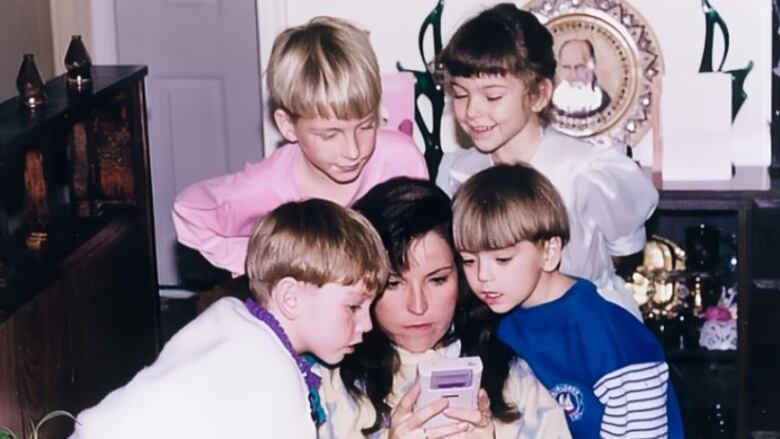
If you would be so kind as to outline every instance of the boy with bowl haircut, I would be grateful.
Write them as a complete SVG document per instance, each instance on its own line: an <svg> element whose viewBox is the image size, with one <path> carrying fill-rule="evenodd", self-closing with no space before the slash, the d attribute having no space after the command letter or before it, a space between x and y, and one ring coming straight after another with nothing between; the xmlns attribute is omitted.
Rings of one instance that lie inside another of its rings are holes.
<svg viewBox="0 0 780 439"><path fill-rule="evenodd" d="M307 23L284 30L275 38L266 74L274 120L279 131L288 143L261 161L247 164L242 171L196 183L179 194L173 208L173 219L179 243L198 251L213 265L238 275L243 273L249 235L256 220L285 201L322 197L347 207L377 184L397 176L427 178L428 174L422 155L410 136L395 129L380 129L379 113L382 91L379 67L367 33L344 20L332 17L316 17Z"/></svg>
<svg viewBox="0 0 780 439"><path fill-rule="evenodd" d="M573 438L683 437L680 413L663 350L651 332L626 310L599 295L594 284L585 279L568 277L558 271L562 250L569 238L568 220L563 201L548 179L527 164L500 164L475 174L460 187L453 202L453 228L455 244L461 255L465 276L473 292L495 312L504 315L497 329L497 336L529 364L540 380L564 409Z"/></svg>
<svg viewBox="0 0 780 439"><path fill-rule="evenodd" d="M452 109L459 126L471 139L474 147L452 151L443 155L436 182L450 195L471 175L496 163L527 162L549 179L558 191L567 209L571 241L564 250L560 271L590 280L607 300L619 304L641 320L639 307L625 281L616 274L615 263L623 257L642 251L646 241L645 223L654 211L658 201L658 193L650 180L619 146L601 148L550 127L553 109L552 100L556 71L553 35L534 14L511 3L501 3L483 10L463 23L454 33L437 60L443 68L445 89L452 98Z"/></svg>
<svg viewBox="0 0 780 439"><path fill-rule="evenodd" d="M360 214L326 200L312 199L284 204L260 219L252 234L246 265L253 297L243 302L233 297L220 299L180 331L169 341L153 364L139 372L127 385L111 393L96 406L81 413L73 437L77 439L203 437L265 437L316 438L316 423L322 422L318 394L319 378L301 355L310 353L326 363L337 363L361 341L363 333L371 329L369 309L373 297L386 281L389 265L379 235Z"/></svg>

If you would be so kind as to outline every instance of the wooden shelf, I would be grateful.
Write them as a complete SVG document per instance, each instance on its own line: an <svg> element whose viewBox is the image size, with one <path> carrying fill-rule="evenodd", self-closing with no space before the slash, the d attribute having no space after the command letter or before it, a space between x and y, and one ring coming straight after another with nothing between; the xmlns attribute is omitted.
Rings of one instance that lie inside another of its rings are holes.
<svg viewBox="0 0 780 439"><path fill-rule="evenodd" d="M55 222L55 227L50 230L47 244L44 251L30 251L25 244L27 229L20 229L8 242L5 262L6 284L0 295L0 325L39 293L44 287L75 265L95 247L106 241L107 234L126 233L127 225L140 220L131 207L108 212L96 218L63 218Z"/></svg>
<svg viewBox="0 0 780 439"><path fill-rule="evenodd" d="M38 112L32 115L20 107L18 96L0 104L0 162L24 151L31 139L56 130L103 102L115 96L118 91L143 79L148 73L147 66L97 66L92 69L94 87L91 93L73 95L68 93L63 75L57 77L48 82L45 87L48 98L46 105Z"/></svg>
<svg viewBox="0 0 780 439"><path fill-rule="evenodd" d="M709 350L702 348L698 349L672 350L666 350L667 359L673 361L703 362L708 363L736 363L738 359L738 354L736 350L727 350L723 351L717 350Z"/></svg>
<svg viewBox="0 0 780 439"><path fill-rule="evenodd" d="M41 111L31 114L20 107L17 97L0 104L0 425L8 426L25 438L31 434L29 425L54 409L76 413L98 402L111 390L127 382L138 370L153 361L159 349L159 308L151 196L151 183L144 80L148 68L142 66L93 66L93 92L69 96L62 75L46 83L48 102ZM71 424L63 422L46 425L46 437L67 437L72 429Z"/></svg>
<svg viewBox="0 0 780 439"><path fill-rule="evenodd" d="M753 280L753 285L757 290L762 291L770 292L771 291L780 292L780 278L758 278Z"/></svg>
<svg viewBox="0 0 780 439"><path fill-rule="evenodd" d="M733 179L726 181L689 181L677 182L661 181L658 175L653 175L649 169L643 169L647 176L652 179L659 192L659 210L704 211L719 211L738 210L741 203L755 200L780 198L780 179L771 176L767 168L759 167L736 167Z"/></svg>
<svg viewBox="0 0 780 439"><path fill-rule="evenodd" d="M648 232L672 238L679 243L685 242L685 229L699 223L707 223L736 238L736 254L738 261L736 273L738 316L737 326L738 338L736 351L679 350L667 349L668 362L677 375L675 384L683 402L683 415L689 437L701 437L708 427L706 416L702 416L711 400L709 394L719 394L735 407L728 422L736 426L736 438L749 437L751 431L780 431L780 379L776 372L780 366L780 319L780 276L777 264L780 258L780 180L762 168L737 168L733 179L725 182L654 182L659 191L659 205L653 218L648 224Z"/></svg>

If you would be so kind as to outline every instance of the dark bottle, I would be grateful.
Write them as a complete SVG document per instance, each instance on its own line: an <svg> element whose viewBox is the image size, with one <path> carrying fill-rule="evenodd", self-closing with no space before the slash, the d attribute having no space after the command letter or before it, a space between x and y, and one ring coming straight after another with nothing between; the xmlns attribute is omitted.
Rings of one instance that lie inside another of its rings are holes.
<svg viewBox="0 0 780 439"><path fill-rule="evenodd" d="M719 251L720 239L720 229L704 224L686 228L686 267L689 274L687 286L694 298L694 313L701 316L707 308L718 305L721 290L720 285L719 273L720 255Z"/></svg>
<svg viewBox="0 0 780 439"><path fill-rule="evenodd" d="M67 49L64 61L67 70L66 77L66 82L69 89L78 92L87 91L92 89L92 81L91 70L92 62L80 35L73 35Z"/></svg>
<svg viewBox="0 0 780 439"><path fill-rule="evenodd" d="M689 349L698 349L699 345L698 341L701 324L701 320L695 315L695 302L697 298L692 291L688 289L689 280L684 278L679 278L675 287L675 292L677 296L677 303L673 311L673 318L669 323L669 345L676 349L684 350Z"/></svg>
<svg viewBox="0 0 780 439"><path fill-rule="evenodd" d="M689 272L713 272L716 268L719 261L719 253L720 231L716 228L705 224L701 224L696 226L687 227L685 232L686 248L686 267Z"/></svg>
<svg viewBox="0 0 780 439"><path fill-rule="evenodd" d="M694 304L694 312L698 315L702 315L707 309L718 305L721 292L716 279L708 272L695 272L690 274L687 286L690 292L693 296Z"/></svg>
<svg viewBox="0 0 780 439"><path fill-rule="evenodd" d="M46 102L47 97L44 88L44 83L40 73L35 62L33 54L28 53L23 55L23 60L17 78L16 83L19 94L21 104L28 109L35 110L43 106Z"/></svg>

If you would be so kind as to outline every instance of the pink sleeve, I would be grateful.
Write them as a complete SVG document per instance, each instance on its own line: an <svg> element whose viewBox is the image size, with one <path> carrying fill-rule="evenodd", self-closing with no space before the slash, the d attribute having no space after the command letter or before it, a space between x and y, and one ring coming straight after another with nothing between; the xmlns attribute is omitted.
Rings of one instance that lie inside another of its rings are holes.
<svg viewBox="0 0 780 439"><path fill-rule="evenodd" d="M373 180L371 186L395 177L402 176L424 179L429 179L427 167L422 154L412 138L398 131L381 129L378 133L375 156L372 161L370 169L366 169L367 174L367 178Z"/></svg>
<svg viewBox="0 0 780 439"><path fill-rule="evenodd" d="M283 201L281 196L268 186L270 176L263 170L270 168L261 164L248 165L242 171L197 183L184 190L177 198L173 207L173 219L179 243L199 251L213 266L225 269L236 275L243 274L249 236L258 218L277 206Z"/></svg>
<svg viewBox="0 0 780 439"><path fill-rule="evenodd" d="M426 163L423 155L413 142L414 147L407 157L409 158L408 165L408 172L407 176L422 179L429 180L429 175Z"/></svg>

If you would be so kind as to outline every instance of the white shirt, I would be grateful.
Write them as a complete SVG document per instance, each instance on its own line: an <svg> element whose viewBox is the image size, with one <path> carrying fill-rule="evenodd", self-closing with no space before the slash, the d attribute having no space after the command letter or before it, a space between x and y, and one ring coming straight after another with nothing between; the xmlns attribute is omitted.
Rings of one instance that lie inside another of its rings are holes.
<svg viewBox="0 0 780 439"><path fill-rule="evenodd" d="M560 271L569 275L586 278L594 283L604 298L623 307L641 320L638 306L625 282L616 273L611 257L629 255L643 250L646 239L644 224L654 211L658 201L658 193L651 182L633 161L615 147L592 145L548 128L530 164L547 177L560 193L567 210L570 228L570 241L564 248ZM494 164L490 156L471 148L445 154L439 169L437 184L451 196L470 176Z"/></svg>
<svg viewBox="0 0 780 439"><path fill-rule="evenodd" d="M96 406L81 412L72 439L199 438L316 438L316 428L310 416L308 390L294 360L267 325L250 314L242 302L234 298L222 298L175 335L166 345L155 362L138 373L127 385L112 392Z"/></svg>
<svg viewBox="0 0 780 439"><path fill-rule="evenodd" d="M505 423L495 420L495 438L500 439L567 439L571 438L563 411L549 393L537 379L526 362L516 357L512 362L504 390L505 400L515 406L522 416L517 422ZM371 426L377 416L368 398L355 401L347 391L337 369L328 369L319 365L318 371L323 377L320 394L328 419L319 429L320 439L360 439L365 437L361 434L361 429ZM458 340L448 346L429 350L423 353L413 353L397 347L400 360L400 368L393 378L392 391L386 402L392 407L396 407L400 399L416 381L416 372L418 363L444 357L459 357L461 344ZM382 439L388 437L388 429L384 428L368 437Z"/></svg>

